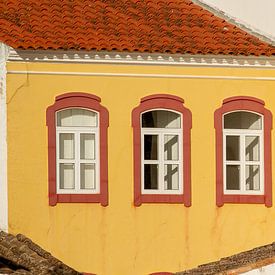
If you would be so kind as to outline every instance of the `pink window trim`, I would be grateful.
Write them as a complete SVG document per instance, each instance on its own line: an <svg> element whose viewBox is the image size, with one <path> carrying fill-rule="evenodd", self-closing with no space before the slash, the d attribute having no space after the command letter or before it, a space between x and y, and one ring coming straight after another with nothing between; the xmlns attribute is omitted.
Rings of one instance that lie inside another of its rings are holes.
<svg viewBox="0 0 275 275"><path fill-rule="evenodd" d="M48 171L49 205L54 206L58 203L101 203L102 206L108 206L108 180L107 141L107 129L109 125L109 117L108 110L100 104L101 99L94 95L76 92L73 92L60 95L55 98L55 103L47 108L46 118L48 129ZM57 111L67 108L72 108L74 107L78 107L90 109L98 112L100 119L99 123L100 133L100 194L57 194L56 189L56 128L55 115Z"/></svg>
<svg viewBox="0 0 275 275"><path fill-rule="evenodd" d="M132 114L133 140L134 160L133 158L134 166L134 205L139 206L143 203L183 203L187 207L191 206L191 152L190 139L192 124L192 116L190 111L183 106L184 100L181 98L176 96L163 94L157 94L142 98L140 105L133 109ZM141 191L141 127L140 118L142 113L149 110L158 109L158 108L176 111L182 114L183 126L183 170L184 194L179 195L169 194L142 194Z"/></svg>
<svg viewBox="0 0 275 275"><path fill-rule="evenodd" d="M271 140L272 118L272 113L264 107L265 103L261 100L253 97L239 96L241 97L231 97L224 100L222 106L214 112L214 122L216 133L216 204L219 208L225 204L223 203L241 203L264 204L268 207L272 207L272 195L271 150ZM250 111L263 115L264 125L264 195L232 195L224 194L223 189L223 114L237 110Z"/></svg>

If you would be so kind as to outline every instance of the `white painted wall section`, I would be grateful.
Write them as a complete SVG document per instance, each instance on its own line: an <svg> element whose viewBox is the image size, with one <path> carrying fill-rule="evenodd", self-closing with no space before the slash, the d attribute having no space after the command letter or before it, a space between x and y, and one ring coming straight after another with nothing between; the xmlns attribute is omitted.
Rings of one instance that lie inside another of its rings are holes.
<svg viewBox="0 0 275 275"><path fill-rule="evenodd" d="M236 19L245 25L247 25L258 31L260 33L270 38L275 41L275 0L232 0L228 1L222 0L199 0L211 6L223 11L231 17Z"/></svg>
<svg viewBox="0 0 275 275"><path fill-rule="evenodd" d="M274 263L269 265L256 269L243 273L243 274L248 275L274 275L275 273L275 265Z"/></svg>
<svg viewBox="0 0 275 275"><path fill-rule="evenodd" d="M7 173L7 117L6 94L6 77L7 73L6 68L6 63L8 56L9 52L9 48L4 44L0 42L0 230L8 232L8 196Z"/></svg>

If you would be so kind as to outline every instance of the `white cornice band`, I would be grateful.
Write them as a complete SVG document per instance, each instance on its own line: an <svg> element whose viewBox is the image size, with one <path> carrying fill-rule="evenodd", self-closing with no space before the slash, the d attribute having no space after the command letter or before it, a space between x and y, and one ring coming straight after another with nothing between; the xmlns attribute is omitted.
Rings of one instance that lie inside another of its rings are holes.
<svg viewBox="0 0 275 275"><path fill-rule="evenodd" d="M9 52L8 47L4 44L0 42L0 230L8 232L8 196L7 173L7 118L6 97L6 62L8 58Z"/></svg>
<svg viewBox="0 0 275 275"><path fill-rule="evenodd" d="M145 53L111 52L84 51L38 50L15 50L11 48L8 61L27 62L67 63L89 63L114 64L157 65L191 66L202 67L232 67L255 68L275 68L275 56L268 57L262 56L258 57L250 56L211 55L192 55L170 54Z"/></svg>
<svg viewBox="0 0 275 275"><path fill-rule="evenodd" d="M245 76L240 76L218 75L198 75L172 74L156 74L144 73L146 74L140 73L128 73L98 72L100 73L93 72L89 72L57 71L35 71L21 70L23 71L17 70L11 70L6 73L11 74L15 74L38 75L56 75L81 76L86 77L84 76L107 77L121 77L144 78L163 78L186 79L202 79L225 80L242 80L265 81L275 81L275 77L267 77Z"/></svg>

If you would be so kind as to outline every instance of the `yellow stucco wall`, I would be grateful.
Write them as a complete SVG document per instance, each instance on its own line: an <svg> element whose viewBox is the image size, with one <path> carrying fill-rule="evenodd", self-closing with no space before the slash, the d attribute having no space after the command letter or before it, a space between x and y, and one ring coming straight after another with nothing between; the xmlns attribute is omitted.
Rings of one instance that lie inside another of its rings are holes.
<svg viewBox="0 0 275 275"><path fill-rule="evenodd" d="M213 116L214 111L221 106L223 99L231 96L242 95L254 96L264 100L267 108L275 114L275 70L267 69L213 68L202 68L173 66L109 65L73 64L9 63L7 81L8 131L8 160L9 232L14 233L24 233L69 265L81 271L91 272L101 275L146 275L153 272L162 271L176 272L257 246L275 241L275 205L269 209L263 205L227 204L220 208L215 206L215 136ZM55 96L70 91L80 91L94 94L101 97L103 105L109 110L110 124L108 132L109 198L109 206L105 208L98 204L59 204L53 208L48 205L46 108L53 103ZM132 109L139 104L140 98L155 93L169 93L182 97L185 101L185 106L192 111L193 126L191 134L192 194L192 206L188 209L182 205L154 204L144 204L140 207L133 207L133 160L131 114ZM33 71L98 73L99 75L18 74L13 71ZM197 79L187 78L188 75L197 76ZM272 152L274 163L274 146ZM146 76L136 74L152 74ZM255 79L261 77L266 79Z"/></svg>

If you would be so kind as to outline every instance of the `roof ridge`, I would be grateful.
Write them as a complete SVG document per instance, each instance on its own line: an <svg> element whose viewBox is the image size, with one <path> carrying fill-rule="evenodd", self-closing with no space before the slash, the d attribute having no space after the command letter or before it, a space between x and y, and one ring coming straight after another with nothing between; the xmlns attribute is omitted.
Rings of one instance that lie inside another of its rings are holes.
<svg viewBox="0 0 275 275"><path fill-rule="evenodd" d="M216 16L217 16L236 26L261 40L273 46L275 46L275 36L270 35L261 30L260 30L255 27L254 27L240 19L233 16L226 12L222 10L218 7L205 2L205 0L191 0L193 3L198 5L212 13Z"/></svg>

